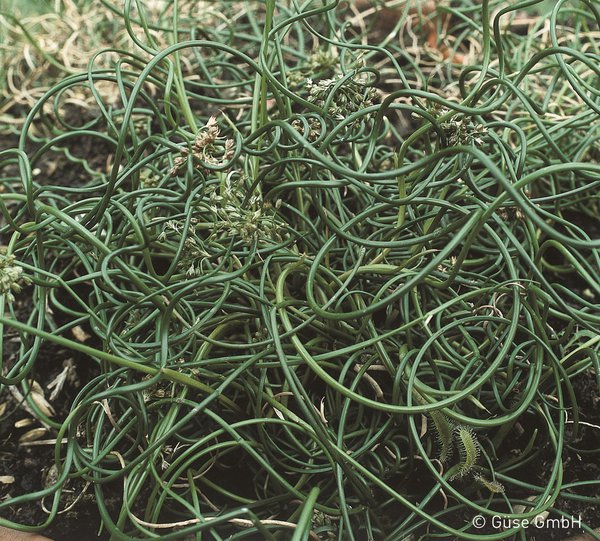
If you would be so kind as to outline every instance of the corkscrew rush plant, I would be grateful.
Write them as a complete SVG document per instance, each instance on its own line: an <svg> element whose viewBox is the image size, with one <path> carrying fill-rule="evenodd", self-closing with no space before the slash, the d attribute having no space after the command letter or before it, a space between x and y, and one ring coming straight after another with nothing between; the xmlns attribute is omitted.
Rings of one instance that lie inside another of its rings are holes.
<svg viewBox="0 0 600 541"><path fill-rule="evenodd" d="M19 130L19 146L0 152L1 185L0 322L3 328L2 387L16 387L53 439L52 478L33 492L14 492L0 503L0 510L43 505L48 519L36 525L0 517L0 525L40 532L88 493L93 495L101 517L100 534L114 540L334 539L351 541L450 538L481 540L530 538L525 529L476 529L471 522L475 515L533 519L546 511L561 517L569 504L600 506L600 480L570 478L563 459L570 453L598 461L597 431L579 405L573 382L584 377L600 388L600 235L600 98L599 5L591 0L558 0L548 12L540 2L459 1L437 7L447 24L438 38L469 63L441 59L419 34L435 16L406 5L392 30L380 31L377 20L341 2L166 2L101 0L96 6L122 21L132 47L98 52L81 73L65 74L32 107ZM52 415L33 398L32 381L44 374L43 358L50 349L92 370L63 415ZM55 159L77 172L66 181L44 170ZM85 343L72 335L76 327L88 333ZM93 148L92 154L77 155L83 141ZM586 532L600 526L582 521Z"/></svg>

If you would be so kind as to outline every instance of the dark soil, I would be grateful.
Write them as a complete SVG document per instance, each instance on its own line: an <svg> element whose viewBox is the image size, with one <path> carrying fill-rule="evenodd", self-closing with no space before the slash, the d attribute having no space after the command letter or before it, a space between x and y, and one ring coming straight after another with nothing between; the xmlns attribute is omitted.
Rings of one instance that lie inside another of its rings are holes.
<svg viewBox="0 0 600 541"><path fill-rule="evenodd" d="M0 501L41 490L52 482L55 447L53 443L37 445L20 445L19 440L27 431L42 426L36 420L26 427L16 428L14 423L33 418L5 387L0 392L0 404L6 404L6 412L0 420L0 475L13 475L16 481L12 484L0 484ZM64 419L69 412L70 405L83 384L96 375L97 369L89 359L47 343L40 352L32 378L43 387L47 398L50 393L46 387L66 366L70 367L68 378L63 388L52 404L56 411L55 419ZM72 508L60 514L43 533L56 541L108 539L106 534L95 536L101 524L92 488L79 479L67 482L59 507L60 511L66 509L80 496ZM32 525L42 525L48 516L37 499L3 509L0 514L4 518L21 524ZM51 440L56 437L55 431L49 430L39 441ZM51 508L52 499L47 497L44 501L46 508Z"/></svg>

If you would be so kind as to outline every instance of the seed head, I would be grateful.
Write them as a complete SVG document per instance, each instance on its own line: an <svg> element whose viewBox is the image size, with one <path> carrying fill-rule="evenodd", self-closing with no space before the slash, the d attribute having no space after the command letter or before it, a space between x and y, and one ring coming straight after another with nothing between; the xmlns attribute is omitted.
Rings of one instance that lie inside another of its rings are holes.
<svg viewBox="0 0 600 541"><path fill-rule="evenodd" d="M22 285L29 281L23 276L23 268L19 265L15 263L15 257L12 255L0 255L0 294L6 295L6 299L10 302L14 302L14 297L13 293L20 293Z"/></svg>

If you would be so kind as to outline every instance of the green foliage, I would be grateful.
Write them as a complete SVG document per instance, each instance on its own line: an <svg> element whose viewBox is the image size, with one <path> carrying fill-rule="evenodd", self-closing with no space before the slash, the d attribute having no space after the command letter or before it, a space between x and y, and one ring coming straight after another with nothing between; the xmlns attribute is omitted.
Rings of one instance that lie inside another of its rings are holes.
<svg viewBox="0 0 600 541"><path fill-rule="evenodd" d="M600 14L590 3L559 2L552 18L541 16L522 22L518 4L460 1L439 9L452 18L402 11L395 36L366 23L343 3L264 3L104 0L80 22L101 21L92 36L115 41L98 57L86 52L74 63L63 46L47 51L39 34L30 36L32 56L10 64L31 105L3 95L16 145L0 153L0 234L11 256L2 256L3 292L16 298L0 311L2 331L18 330L18 339L2 350L0 384L19 387L53 444L44 448L57 473L39 492L11 492L0 504L1 525L28 529L5 510L45 507L44 524L59 524L81 490L93 491L105 534L114 539L397 539L426 536L488 540L515 537L515 529L491 534L456 523L456 516L499 513L509 517L525 497L537 497L525 514L531 517L556 508L559 497L595 506L597 480L565 479L562 463L581 441L575 381L600 382L599 251L600 109L597 37ZM48 377L47 351L73 352L77 371L88 365L90 381L67 384L58 415L45 415L30 380ZM438 51L425 43L430 19L446 30ZM27 87L28 60L49 77ZM421 416L430 418L434 429L418 431ZM597 448L576 455L597 461Z"/></svg>
<svg viewBox="0 0 600 541"><path fill-rule="evenodd" d="M22 284L27 282L27 278L23 276L23 268L15 262L14 255L5 255L0 253L0 295L5 296L8 301L11 302L15 301L14 294L20 293Z"/></svg>

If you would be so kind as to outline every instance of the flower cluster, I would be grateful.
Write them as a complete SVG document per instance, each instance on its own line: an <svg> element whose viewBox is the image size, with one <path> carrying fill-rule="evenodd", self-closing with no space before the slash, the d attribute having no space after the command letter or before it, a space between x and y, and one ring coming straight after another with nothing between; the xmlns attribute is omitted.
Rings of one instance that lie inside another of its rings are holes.
<svg viewBox="0 0 600 541"><path fill-rule="evenodd" d="M487 129L484 125L473 122L467 118L460 115L446 122L441 122L441 127L447 139L448 146L452 146L473 144L476 146L482 146L484 142L484 138L487 133Z"/></svg>
<svg viewBox="0 0 600 541"><path fill-rule="evenodd" d="M525 220L525 215L520 207L503 206L498 209L497 213L503 221L509 222L520 221Z"/></svg>
<svg viewBox="0 0 600 541"><path fill-rule="evenodd" d="M322 529L327 528L322 533L324 539L337 539L337 524L332 516L326 514L319 510L315 509L313 513L312 522L311 520L313 529L321 528Z"/></svg>
<svg viewBox="0 0 600 541"><path fill-rule="evenodd" d="M212 235L217 236L239 237L247 243L255 241L280 239L280 228L275 219L276 210L281 206L281 199L273 205L269 202L263 201L262 195L257 192L248 195L245 176L235 178L233 174L229 174L226 178L223 187L219 192L215 191L210 195L209 200L210 209L214 214L213 218Z"/></svg>
<svg viewBox="0 0 600 541"><path fill-rule="evenodd" d="M27 278L23 276L23 268L15 263L15 259L14 255L6 255L0 254L0 294L6 295L6 299L10 302L14 302L14 297L13 293L19 293L21 290L21 286L29 282Z"/></svg>
<svg viewBox="0 0 600 541"><path fill-rule="evenodd" d="M198 218L190 218L190 222L185 233L184 246L176 267L190 277L200 275L203 270L204 263L210 256L203 246L203 242L197 234ZM163 242L171 235L177 238L181 238L184 233L184 226L182 222L173 220L169 220L158 238L159 242Z"/></svg>
<svg viewBox="0 0 600 541"><path fill-rule="evenodd" d="M340 75L331 79L323 79L315 83L310 79L307 80L308 100L313 103L321 107L328 103L328 107L327 112L335 119L339 121L343 120L352 114L357 112L373 104L377 94L376 89L366 84L366 80L361 77L349 77L340 85L340 80L345 76Z"/></svg>
<svg viewBox="0 0 600 541"><path fill-rule="evenodd" d="M446 138L448 147L472 144L476 146L482 146L487 133L487 129L484 125L474 122L463 114L458 114L439 124ZM426 110L429 114L437 119L446 115L450 112L449 108L436 102L429 102ZM417 113L413 113L412 117L416 119L421 118Z"/></svg>
<svg viewBox="0 0 600 541"><path fill-rule="evenodd" d="M295 86L299 85L311 74L320 74L324 75L334 73L339 65L337 58L328 51L318 49L309 55L305 62L298 69L290 70L287 75L287 81L290 86Z"/></svg>
<svg viewBox="0 0 600 541"><path fill-rule="evenodd" d="M178 269L190 277L197 276L205 272L213 256L210 247L227 237L241 239L245 244L275 242L283 240L284 225L276 215L283 201L278 200L273 203L264 200L259 193L248 194L249 189L246 177L230 172L221 183L211 185L186 226L182 221L174 220L167 221L157 240L163 242L184 237L182 250L177 265Z"/></svg>
<svg viewBox="0 0 600 541"><path fill-rule="evenodd" d="M186 148L181 148L181 155L175 158L173 166L169 172L172 177L179 175L185 167L191 154L197 169L204 170L207 166L218 167L223 167L232 159L235 153L234 147L235 143L233 139L222 137L220 134L220 129L215 116L211 116L205 125L199 131L192 146L191 152Z"/></svg>
<svg viewBox="0 0 600 541"><path fill-rule="evenodd" d="M321 122L316 118L310 118L308 121L308 130L306 130L304 125L301 120L297 119L292 121L292 126L300 133L310 142L314 142L318 139L321 134L322 128Z"/></svg>

